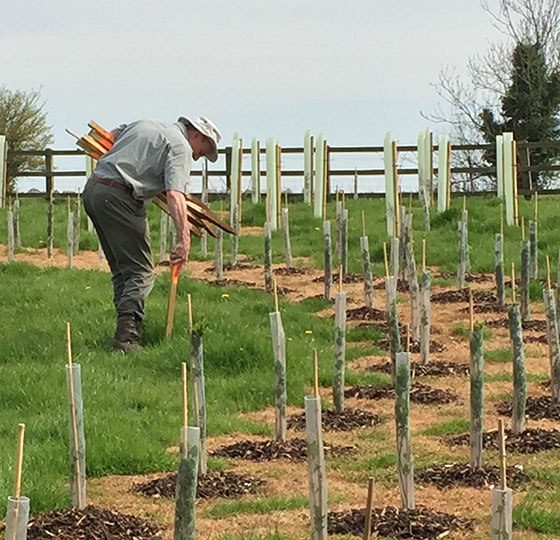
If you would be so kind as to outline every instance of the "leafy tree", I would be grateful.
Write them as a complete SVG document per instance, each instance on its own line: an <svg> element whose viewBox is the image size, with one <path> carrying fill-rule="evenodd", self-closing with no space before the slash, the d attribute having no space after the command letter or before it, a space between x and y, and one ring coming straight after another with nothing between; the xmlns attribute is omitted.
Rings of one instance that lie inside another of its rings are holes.
<svg viewBox="0 0 560 540"><path fill-rule="evenodd" d="M20 171L43 169L45 160L40 156L14 156L13 151L30 150L43 150L55 140L47 123L47 115L38 89L27 92L19 90L11 90L4 86L0 86L0 134L5 135L8 146L8 160L7 164L8 192L16 191L16 177Z"/></svg>
<svg viewBox="0 0 560 540"><path fill-rule="evenodd" d="M516 140L535 141L559 139L560 131L560 74L557 69L551 70L546 64L544 53L539 43L518 43L512 54L512 66L511 83L501 99L501 120L496 118L492 110L484 108L480 115L482 122L482 132L486 142L493 143L497 135L507 131L514 132ZM533 165L545 165L555 163L558 154L556 149L539 148L530 150L528 161ZM546 187L550 181L550 174L542 173L535 176L537 187ZM532 187L530 174L526 173L521 176L522 187L528 190ZM485 153L485 159L492 164L496 163L495 151Z"/></svg>

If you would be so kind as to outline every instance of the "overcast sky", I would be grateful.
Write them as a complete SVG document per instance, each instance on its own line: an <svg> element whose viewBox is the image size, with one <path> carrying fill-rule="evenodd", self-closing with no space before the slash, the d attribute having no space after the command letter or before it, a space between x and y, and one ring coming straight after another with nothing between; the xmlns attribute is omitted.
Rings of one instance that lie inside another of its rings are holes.
<svg viewBox="0 0 560 540"><path fill-rule="evenodd" d="M142 118L173 121L180 115L207 115L219 126L228 145L235 130L246 140L276 136L281 146L301 145L305 129L324 133L331 145L382 145L383 132L390 131L403 143L415 143L418 131L428 125L419 112L433 110L437 97L431 85L443 65L454 64L462 71L469 55L486 50L488 42L499 37L477 0L346 0L222 1L176 0L99 0L95 2L10 0L3 2L0 41L0 82L13 89L41 89L55 137L55 148L72 148L74 142L64 131L64 127L83 134L90 118L107 127Z"/></svg>

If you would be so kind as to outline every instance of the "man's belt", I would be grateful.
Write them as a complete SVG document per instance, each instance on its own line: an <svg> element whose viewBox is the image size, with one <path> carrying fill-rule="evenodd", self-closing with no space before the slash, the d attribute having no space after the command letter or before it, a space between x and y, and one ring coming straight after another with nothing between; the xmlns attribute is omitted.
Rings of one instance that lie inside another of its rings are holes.
<svg viewBox="0 0 560 540"><path fill-rule="evenodd" d="M124 184L118 181L105 178L99 177L95 175L92 175L92 180L97 183L98 183L119 189L128 193L132 194L133 191L131 187Z"/></svg>

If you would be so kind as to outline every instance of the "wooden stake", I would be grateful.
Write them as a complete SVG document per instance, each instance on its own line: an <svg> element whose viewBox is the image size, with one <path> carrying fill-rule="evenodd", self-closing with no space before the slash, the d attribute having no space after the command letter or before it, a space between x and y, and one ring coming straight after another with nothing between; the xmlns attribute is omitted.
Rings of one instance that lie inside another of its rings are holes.
<svg viewBox="0 0 560 540"><path fill-rule="evenodd" d="M521 223L522 241L525 242L526 240L525 223L525 219L522 215L521 219Z"/></svg>
<svg viewBox="0 0 560 540"><path fill-rule="evenodd" d="M385 265L386 275L387 279L390 276L388 258L387 251L387 247L386 242L383 243L384 261Z"/></svg>
<svg viewBox="0 0 560 540"><path fill-rule="evenodd" d="M188 413L187 390L187 366L186 362L182 362L181 367L182 365L182 388L183 410L183 427L186 429L188 425Z"/></svg>
<svg viewBox="0 0 560 540"><path fill-rule="evenodd" d="M466 200L466 195L463 195L463 212L466 211L467 207Z"/></svg>
<svg viewBox="0 0 560 540"><path fill-rule="evenodd" d="M190 292L187 296L188 314L189 334L192 334L193 328L193 321L192 302L191 295Z"/></svg>
<svg viewBox="0 0 560 540"><path fill-rule="evenodd" d="M363 235L365 238L366 234L366 230L365 217L365 213L366 212L362 211L362 221Z"/></svg>
<svg viewBox="0 0 560 540"><path fill-rule="evenodd" d="M70 405L71 415L72 433L74 450L76 477L76 492L79 510L83 508L81 486L80 487L81 469L80 461L78 458L79 446L78 431L75 404L75 397L73 376L72 369L71 329L70 322L66 322L66 332L67 350L69 374L68 380L69 380Z"/></svg>
<svg viewBox="0 0 560 540"><path fill-rule="evenodd" d="M499 419L499 442L500 464L500 489L504 491L507 487L506 460L505 436L504 429L504 423L503 419Z"/></svg>
<svg viewBox="0 0 560 540"><path fill-rule="evenodd" d="M503 203L501 203L500 206L500 232L503 238L504 232L504 210Z"/></svg>
<svg viewBox="0 0 560 540"><path fill-rule="evenodd" d="M406 352L410 353L410 345L411 341L410 337L411 337L410 329L410 325L408 324L406 324Z"/></svg>
<svg viewBox="0 0 560 540"><path fill-rule="evenodd" d="M474 329L474 311L473 300L472 291L469 287L469 313L470 329L471 333Z"/></svg>
<svg viewBox="0 0 560 540"><path fill-rule="evenodd" d="M552 288L551 283L551 279L550 260L548 255L546 256L547 274L547 287L550 291Z"/></svg>
<svg viewBox="0 0 560 540"><path fill-rule="evenodd" d="M318 364L318 359L317 350L313 348L313 355L314 377L314 397L316 398L320 398L319 389Z"/></svg>
<svg viewBox="0 0 560 540"><path fill-rule="evenodd" d="M410 192L409 195L409 213L412 213L412 192Z"/></svg>
<svg viewBox="0 0 560 540"><path fill-rule="evenodd" d="M279 312L279 304L277 286L277 282L275 277L273 281L274 291L274 298L275 312Z"/></svg>
<svg viewBox="0 0 560 540"><path fill-rule="evenodd" d="M535 197L534 216L534 220L536 224L538 221L538 193L539 192L535 191Z"/></svg>
<svg viewBox="0 0 560 540"><path fill-rule="evenodd" d="M372 511L374 491L374 478L369 478L368 483L368 490L366 510L365 518L364 535L364 540L370 540L371 532L371 525Z"/></svg>
<svg viewBox="0 0 560 540"><path fill-rule="evenodd" d="M14 499L17 500L20 498L21 492L21 484L23 464L24 441L25 429L25 424L18 424L18 435L17 452L16 469L14 491Z"/></svg>
<svg viewBox="0 0 560 540"><path fill-rule="evenodd" d="M343 269L342 264L339 269L339 292L342 292L343 274Z"/></svg>
<svg viewBox="0 0 560 540"><path fill-rule="evenodd" d="M422 242L422 269L424 273L426 270L426 239L424 238Z"/></svg>
<svg viewBox="0 0 560 540"><path fill-rule="evenodd" d="M514 305L516 302L516 290L515 271L515 266L514 262L512 262L511 267L512 291L512 298Z"/></svg>
<svg viewBox="0 0 560 540"><path fill-rule="evenodd" d="M166 324L166 339L172 336L173 330L175 309L177 292L179 277L179 265L175 264L172 268L171 275L171 280L169 296L168 301L168 306Z"/></svg>

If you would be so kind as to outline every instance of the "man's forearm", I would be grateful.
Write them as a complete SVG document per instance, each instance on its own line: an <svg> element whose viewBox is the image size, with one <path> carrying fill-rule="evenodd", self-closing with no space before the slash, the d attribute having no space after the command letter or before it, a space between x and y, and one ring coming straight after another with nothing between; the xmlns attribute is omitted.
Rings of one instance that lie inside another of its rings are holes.
<svg viewBox="0 0 560 540"><path fill-rule="evenodd" d="M182 192L175 190L167 190L167 200L170 213L176 226L179 237L182 242L187 242L190 238L190 225L188 219L186 199Z"/></svg>

